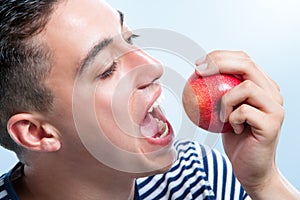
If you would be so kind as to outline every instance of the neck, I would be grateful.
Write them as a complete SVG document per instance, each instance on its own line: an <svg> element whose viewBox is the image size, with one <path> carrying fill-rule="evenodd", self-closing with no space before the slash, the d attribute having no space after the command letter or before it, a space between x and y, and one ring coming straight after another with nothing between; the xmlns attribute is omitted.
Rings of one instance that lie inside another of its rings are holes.
<svg viewBox="0 0 300 200"><path fill-rule="evenodd" d="M24 171L25 175L17 185L16 190L21 200L25 200L29 199L34 200L42 199L47 200L57 199L88 200L111 199L133 199L134 193L134 178L127 174L113 170L103 166L99 167L99 162L97 166L84 168L83 166L69 166L67 165L55 166L55 168L51 168L44 166L44 164L33 167L29 166L25 166Z"/></svg>

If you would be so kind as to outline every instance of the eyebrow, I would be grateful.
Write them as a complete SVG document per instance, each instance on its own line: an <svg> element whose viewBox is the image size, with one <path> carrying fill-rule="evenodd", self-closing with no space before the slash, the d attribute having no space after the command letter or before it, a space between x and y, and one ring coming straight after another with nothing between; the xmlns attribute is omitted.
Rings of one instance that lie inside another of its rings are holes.
<svg viewBox="0 0 300 200"><path fill-rule="evenodd" d="M118 12L120 16L120 23L123 28L124 20L124 14L120 11L118 9Z"/></svg>
<svg viewBox="0 0 300 200"><path fill-rule="evenodd" d="M77 71L77 75L81 75L91 64L95 59L98 54L113 42L113 39L111 38L107 38L101 41L91 48L87 55L82 61ZM120 19L120 23L121 27L123 27L124 21L124 14L120 11L118 10L119 15Z"/></svg>

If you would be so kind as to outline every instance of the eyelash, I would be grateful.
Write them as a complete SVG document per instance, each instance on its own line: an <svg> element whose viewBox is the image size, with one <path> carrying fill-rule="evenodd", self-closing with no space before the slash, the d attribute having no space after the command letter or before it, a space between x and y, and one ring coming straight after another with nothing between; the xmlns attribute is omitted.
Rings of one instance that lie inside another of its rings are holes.
<svg viewBox="0 0 300 200"><path fill-rule="evenodd" d="M104 80L108 78L113 75L114 71L115 72L117 68L117 61L113 61L112 65L104 72L98 77L103 80Z"/></svg>
<svg viewBox="0 0 300 200"><path fill-rule="evenodd" d="M140 36L136 34L132 34L131 36L130 34L130 37L126 39L126 42L131 45L133 45L133 39L137 38Z"/></svg>
<svg viewBox="0 0 300 200"><path fill-rule="evenodd" d="M114 72L115 72L117 68L117 63L119 62L115 61L114 61L110 67L98 77L103 80L104 80L112 76ZM133 35L129 35L131 36L125 40L128 44L133 45L133 41L132 40L140 36L136 34L131 34Z"/></svg>

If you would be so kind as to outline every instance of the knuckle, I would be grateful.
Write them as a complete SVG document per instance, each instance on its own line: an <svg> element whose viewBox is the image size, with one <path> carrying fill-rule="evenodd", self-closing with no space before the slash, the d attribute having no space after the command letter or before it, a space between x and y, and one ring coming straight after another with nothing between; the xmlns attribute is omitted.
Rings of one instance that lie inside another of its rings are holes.
<svg viewBox="0 0 300 200"><path fill-rule="evenodd" d="M284 99L282 95L279 95L278 99L278 103L282 106L284 105Z"/></svg>
<svg viewBox="0 0 300 200"><path fill-rule="evenodd" d="M216 60L220 60L222 57L222 55L224 51L222 50L216 50L212 51L212 52L208 54L208 56L210 59L215 61Z"/></svg>
<svg viewBox="0 0 300 200"><path fill-rule="evenodd" d="M215 50L210 53L208 54L212 56L217 56L221 54L222 54L223 50Z"/></svg>
<svg viewBox="0 0 300 200"><path fill-rule="evenodd" d="M285 114L285 113L284 109L281 105L278 112L276 112L278 116L278 118L282 121L283 121Z"/></svg>
<svg viewBox="0 0 300 200"><path fill-rule="evenodd" d="M281 107L275 111L273 115L269 115L269 117L270 120L267 121L273 121L273 123L269 124L269 129L268 127L269 132L274 133L275 135L275 136L279 133L283 122L284 116L284 109Z"/></svg>
<svg viewBox="0 0 300 200"><path fill-rule="evenodd" d="M242 85L243 89L248 91L249 90L254 88L255 86L255 85L252 81L248 80L244 80L246 81L243 81Z"/></svg>
<svg viewBox="0 0 300 200"><path fill-rule="evenodd" d="M242 104L239 108L239 113L243 116L245 116L249 111L249 106L245 105L247 104Z"/></svg>
<svg viewBox="0 0 300 200"><path fill-rule="evenodd" d="M237 120L235 115L234 114L230 114L228 118L228 120L232 127L233 126L236 124L237 124Z"/></svg>
<svg viewBox="0 0 300 200"><path fill-rule="evenodd" d="M248 54L244 51L239 51L237 52L241 57L246 58L250 59L248 58L250 58Z"/></svg>
<svg viewBox="0 0 300 200"><path fill-rule="evenodd" d="M280 86L272 79L269 77L269 78L271 82L272 84L273 82L273 84L276 89L276 90L280 92L281 90Z"/></svg>

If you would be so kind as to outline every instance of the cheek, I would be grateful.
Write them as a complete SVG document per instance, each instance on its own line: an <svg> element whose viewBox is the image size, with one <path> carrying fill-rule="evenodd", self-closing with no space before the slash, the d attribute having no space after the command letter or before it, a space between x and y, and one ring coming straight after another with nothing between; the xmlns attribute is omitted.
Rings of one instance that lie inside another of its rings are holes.
<svg viewBox="0 0 300 200"><path fill-rule="evenodd" d="M119 99L120 103L114 102L113 98L113 94L109 92L104 93L99 91L95 96L95 112L98 124L98 128L102 133L109 141L113 145L123 150L133 152L137 152L136 143L137 141L133 134L135 133L135 128L131 122L131 121L127 114L128 107L123 105L122 104L123 100Z"/></svg>
<svg viewBox="0 0 300 200"><path fill-rule="evenodd" d="M107 92L103 92L102 90L97 89L94 98L94 111L99 125L102 129L106 127L105 124L112 126L111 128L113 128L113 122L112 103L112 95L109 90Z"/></svg>

